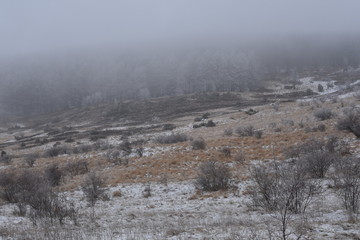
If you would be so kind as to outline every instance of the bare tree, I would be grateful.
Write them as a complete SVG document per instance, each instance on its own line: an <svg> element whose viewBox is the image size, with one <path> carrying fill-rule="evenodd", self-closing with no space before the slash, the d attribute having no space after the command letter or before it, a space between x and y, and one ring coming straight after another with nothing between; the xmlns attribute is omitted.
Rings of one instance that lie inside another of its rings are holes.
<svg viewBox="0 0 360 240"><path fill-rule="evenodd" d="M335 181L335 185L340 188L341 194L345 208L351 213L356 215L359 213L360 205L360 159L352 157L344 158L337 162L336 167L337 174L334 179Z"/></svg>
<svg viewBox="0 0 360 240"><path fill-rule="evenodd" d="M95 211L94 207L95 207L96 202L103 196L105 190L102 187L104 183L103 179L94 172L88 173L82 185L82 190L86 198L86 199L92 208L92 217L94 217Z"/></svg>
<svg viewBox="0 0 360 240"><path fill-rule="evenodd" d="M297 165L292 165L285 163L278 163L274 162L270 167L264 166L260 166L256 167L251 170L253 182L253 200L255 205L272 212L274 218L280 221L281 225L281 235L283 240L285 240L295 232L289 232L289 224L292 222L293 214L297 214L300 216L304 214L312 199L316 192L316 187L315 183L306 178L303 168Z"/></svg>

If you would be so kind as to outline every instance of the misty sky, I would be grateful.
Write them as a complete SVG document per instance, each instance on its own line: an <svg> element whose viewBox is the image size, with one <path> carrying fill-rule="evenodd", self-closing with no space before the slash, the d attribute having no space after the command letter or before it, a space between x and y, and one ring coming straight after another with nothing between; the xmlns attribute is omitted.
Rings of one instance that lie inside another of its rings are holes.
<svg viewBox="0 0 360 240"><path fill-rule="evenodd" d="M202 41L206 39L247 39L274 36L332 33L340 34L347 33L360 33L360 27L359 0L215 0L99 0L2 0L0 4L0 56L19 55L56 51L69 51L73 49L112 46L137 46L149 44L157 44Z"/></svg>

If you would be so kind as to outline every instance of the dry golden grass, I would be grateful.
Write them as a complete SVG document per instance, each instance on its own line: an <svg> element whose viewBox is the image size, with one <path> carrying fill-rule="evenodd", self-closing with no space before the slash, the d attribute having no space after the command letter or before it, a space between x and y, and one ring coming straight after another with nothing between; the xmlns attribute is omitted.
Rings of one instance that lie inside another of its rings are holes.
<svg viewBox="0 0 360 240"><path fill-rule="evenodd" d="M194 139L201 137L205 139L208 148L201 150L191 150L191 142L172 144L165 146L177 146L176 150L161 152L149 157L136 157L129 159L128 165L115 165L109 162L103 157L99 157L94 154L86 158L76 155L63 156L51 158L38 158L33 168L41 172L48 166L52 164L58 164L61 169L70 161L85 160L90 171L97 171L108 186L115 186L121 183L146 182L158 182L166 175L167 181L177 181L194 179L197 174L196 170L203 161L214 160L226 163L232 163L232 170L237 180L243 180L249 176L241 174L247 170L249 161L254 160L267 161L271 159L284 159L283 150L296 144L302 143L311 138L323 138L330 135L334 135L341 138L353 136L349 133L341 132L335 129L336 118L320 122L315 120L312 115L315 110L312 105L300 107L295 103L280 103L280 111L276 112L268 105L256 107L260 113L250 116L232 109L220 109L214 110L211 115L218 126L211 128L201 128L188 130L187 134ZM264 133L262 138L258 139L254 137L240 137L236 135L235 129L240 126L247 126L252 125L257 129L262 129ZM78 189L85 176L78 176L65 176L59 190L61 191ZM21 169L28 168L23 158L14 158L11 164L12 168ZM179 126L188 126L195 116L189 116L177 119L173 123ZM331 108L337 115L341 114L341 103L326 103L322 105ZM326 132L305 132L306 127L310 128L317 127L320 123L326 126ZM231 157L226 157L220 150L225 147L231 148ZM240 163L235 161L235 156L241 153L245 155L245 161ZM268 126L273 122L283 129L278 133ZM229 128L233 129L233 136L224 136L224 130ZM293 126L284 124L283 118L295 121ZM350 151L355 151L358 146L349 144ZM154 148L160 145L149 143L145 147ZM304 129L297 126L303 119Z"/></svg>

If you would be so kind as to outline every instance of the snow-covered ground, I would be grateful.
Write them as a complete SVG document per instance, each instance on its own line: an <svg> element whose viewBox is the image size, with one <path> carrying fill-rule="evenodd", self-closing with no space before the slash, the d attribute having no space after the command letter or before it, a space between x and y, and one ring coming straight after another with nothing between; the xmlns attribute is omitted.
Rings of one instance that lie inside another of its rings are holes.
<svg viewBox="0 0 360 240"><path fill-rule="evenodd" d="M281 225L276 213L269 213L253 208L250 196L247 192L248 180L237 184L236 189L220 193L197 193L192 181L184 181L186 182L150 183L151 197L143 197L143 190L149 184L126 184L109 188L107 192L111 196L113 192L120 191L122 196L112 197L107 201L97 201L95 209L95 219L90 221L91 209L86 202L81 191L69 192L65 193L68 200L74 201L79 209L79 223L81 227L75 227L69 223L56 231L68 231L81 232L83 239L269 239L269 230L273 236L279 234ZM323 180L322 194L316 197L308 211L307 219L310 229L305 235L312 239L353 239L360 236L360 223L349 221L349 216L342 206L342 202L333 188L329 188L329 180ZM0 229L8 227L14 231L24 232L28 229L27 236L38 236L36 231L44 231L41 226L34 227L27 218L14 216L13 211L16 206L8 204L0 206ZM292 214L289 229L294 229L296 222L300 217Z"/></svg>

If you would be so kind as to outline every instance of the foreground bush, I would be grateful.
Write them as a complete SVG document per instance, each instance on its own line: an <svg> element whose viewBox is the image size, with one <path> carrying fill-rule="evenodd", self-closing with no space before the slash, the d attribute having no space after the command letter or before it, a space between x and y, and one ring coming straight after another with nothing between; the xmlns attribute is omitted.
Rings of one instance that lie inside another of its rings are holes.
<svg viewBox="0 0 360 240"><path fill-rule="evenodd" d="M229 188L231 175L230 170L227 166L221 163L214 161L209 161L200 165L197 174L197 178L195 184L196 187L204 191L210 191L225 190Z"/></svg>
<svg viewBox="0 0 360 240"><path fill-rule="evenodd" d="M335 185L340 189L340 193L345 207L348 210L352 213L357 214L359 213L360 205L360 159L352 157L344 158L337 162L336 167L336 171L337 173L334 179L335 181Z"/></svg>
<svg viewBox="0 0 360 240"><path fill-rule="evenodd" d="M337 127L339 130L343 130L351 132L358 138L360 138L360 109L358 108L352 108L345 111L345 115L343 118L339 119L337 123Z"/></svg>
<svg viewBox="0 0 360 240"><path fill-rule="evenodd" d="M19 209L19 213L24 216L27 215L27 209L31 210L28 214L31 221L36 225L39 220L44 220L52 224L57 220L61 224L67 219L71 219L74 223L76 222L77 212L74 207L63 199L59 197L57 193L53 191L52 184L41 172L27 170L18 173L17 175L14 171L4 172L0 175L1 197L4 200L11 203L15 203Z"/></svg>

